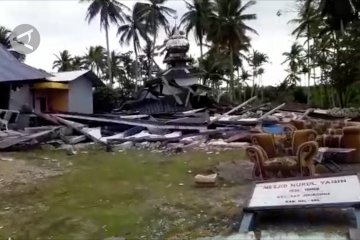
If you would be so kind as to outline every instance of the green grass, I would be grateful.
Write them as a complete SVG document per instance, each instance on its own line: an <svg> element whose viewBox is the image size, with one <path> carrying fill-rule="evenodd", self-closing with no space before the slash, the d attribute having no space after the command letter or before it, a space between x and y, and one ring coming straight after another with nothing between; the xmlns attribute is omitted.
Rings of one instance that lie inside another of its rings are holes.
<svg viewBox="0 0 360 240"><path fill-rule="evenodd" d="M53 177L37 183L18 186L11 191L1 193L0 206L0 239L6 239L10 237L14 239L101 239L112 236L121 236L130 239L192 239L198 236L204 236L218 233L226 229L228 220L233 213L235 202L229 199L230 192L238 191L235 186L206 189L195 188L193 182L193 176L197 173L213 167L220 161L240 160L243 155L238 152L223 152L218 155L211 155L195 152L171 156L143 151L134 151L114 154L93 150L88 153L69 156L60 151L40 151L15 154L16 158L25 159L31 164L44 165L45 160L40 160L45 156L56 160L68 170L65 174L59 177Z"/></svg>

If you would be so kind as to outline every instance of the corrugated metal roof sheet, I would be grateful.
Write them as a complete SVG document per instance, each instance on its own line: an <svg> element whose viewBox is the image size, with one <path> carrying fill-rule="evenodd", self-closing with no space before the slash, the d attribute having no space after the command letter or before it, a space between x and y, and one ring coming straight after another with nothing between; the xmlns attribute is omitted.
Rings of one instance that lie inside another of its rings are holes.
<svg viewBox="0 0 360 240"><path fill-rule="evenodd" d="M72 81L80 77L90 71L91 70L75 70L77 71L72 71L58 72L50 73L54 76L52 77L48 77L47 80L52 81L59 82L57 81L66 82Z"/></svg>
<svg viewBox="0 0 360 240"><path fill-rule="evenodd" d="M41 80L51 76L51 75L44 71L36 69L23 63L19 61L4 47L0 43L0 82L26 81L29 80Z"/></svg>
<svg viewBox="0 0 360 240"><path fill-rule="evenodd" d="M97 76L93 71L89 70L78 70L74 71L68 71L62 72L50 73L54 76L46 78L48 81L59 82L70 82L75 80L83 76L91 81L92 81L93 85L96 86L103 86L104 84Z"/></svg>

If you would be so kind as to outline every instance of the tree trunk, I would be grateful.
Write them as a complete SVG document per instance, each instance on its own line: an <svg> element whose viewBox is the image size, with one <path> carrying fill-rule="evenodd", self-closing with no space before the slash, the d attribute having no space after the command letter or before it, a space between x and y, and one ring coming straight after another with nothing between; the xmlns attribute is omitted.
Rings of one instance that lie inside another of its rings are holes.
<svg viewBox="0 0 360 240"><path fill-rule="evenodd" d="M241 103L242 101L242 84L240 82L240 71L238 66L237 68L237 84L239 92L239 99Z"/></svg>
<svg viewBox="0 0 360 240"><path fill-rule="evenodd" d="M200 52L200 59L203 60L203 42L202 38L199 38Z"/></svg>
<svg viewBox="0 0 360 240"><path fill-rule="evenodd" d="M261 75L260 74L260 79L261 93L261 102L265 101L264 100L264 88L262 80L263 80Z"/></svg>
<svg viewBox="0 0 360 240"><path fill-rule="evenodd" d="M329 88L331 89L331 95L330 93L332 104L332 106L333 108L337 106L336 103L336 98L335 100L336 95L335 97L336 92L334 91L333 87Z"/></svg>
<svg viewBox="0 0 360 240"><path fill-rule="evenodd" d="M111 88L113 88L113 79L111 65L110 51L109 40L108 27L105 27L106 38L107 52L107 56L108 70L110 85Z"/></svg>
<svg viewBox="0 0 360 240"><path fill-rule="evenodd" d="M231 100L234 101L235 101L235 95L234 78L234 71L233 54L233 50L231 46L230 49L230 92Z"/></svg>
<svg viewBox="0 0 360 240"><path fill-rule="evenodd" d="M256 69L257 68L253 67L253 84L251 92L251 97L253 97L255 93L255 81Z"/></svg>
<svg viewBox="0 0 360 240"><path fill-rule="evenodd" d="M307 56L308 54L307 59L308 75L308 89L307 104L311 103L310 102L311 88L310 90L311 79L310 62L310 32L309 25L307 25Z"/></svg>
<svg viewBox="0 0 360 240"><path fill-rule="evenodd" d="M154 37L152 45L151 54L149 61L150 59L149 64L149 71L148 80L152 79L153 66L152 61L154 61L155 50L157 34L155 30Z"/></svg>
<svg viewBox="0 0 360 240"><path fill-rule="evenodd" d="M200 58L202 64L203 58L203 47L202 38L199 38L200 52ZM201 75L200 80L202 80L203 83L205 83L204 81L204 77L202 76ZM201 67L201 64L199 64L199 67ZM205 85L207 84L202 84Z"/></svg>
<svg viewBox="0 0 360 240"><path fill-rule="evenodd" d="M322 108L326 107L323 105L325 105L324 103L325 101L323 100L327 97L325 92L324 89L323 75L323 71L321 67L320 68L320 103Z"/></svg>
<svg viewBox="0 0 360 240"><path fill-rule="evenodd" d="M154 34L153 42L152 45L151 54L150 58L151 57L149 65L149 73L148 80L152 79L152 69L153 71L152 64L153 59L154 61L155 50L157 34L156 20L154 14L152 17L152 22Z"/></svg>
<svg viewBox="0 0 360 240"><path fill-rule="evenodd" d="M246 90L247 92L247 87L246 82L242 88L243 90L243 98L245 102L247 98ZM243 80L244 82L246 81L244 80Z"/></svg>
<svg viewBox="0 0 360 240"><path fill-rule="evenodd" d="M138 90L138 85L140 81L139 80L139 71L140 73L140 77L141 75L141 71L139 70L138 59L138 55L136 46L135 37L133 40L133 44L135 56L135 69L136 67L135 75L136 81L135 88L135 92L139 91ZM144 84L145 86L145 83Z"/></svg>

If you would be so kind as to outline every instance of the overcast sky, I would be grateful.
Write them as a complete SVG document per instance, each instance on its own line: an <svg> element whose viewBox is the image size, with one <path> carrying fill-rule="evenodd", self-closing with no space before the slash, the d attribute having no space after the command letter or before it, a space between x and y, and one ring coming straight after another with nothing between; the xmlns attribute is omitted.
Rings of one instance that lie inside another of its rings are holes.
<svg viewBox="0 0 360 240"><path fill-rule="evenodd" d="M52 64L55 59L55 54L65 49L69 50L72 55L82 55L90 45L101 45L105 46L105 35L104 31L100 32L99 20L95 19L90 25L85 21L86 10L89 4L73 0L62 1L50 0L37 1L31 0L0 0L0 25L12 29L18 25L26 23L34 26L39 30L41 37L41 42L39 48L33 53L27 56L26 63L37 68L41 68L48 71L52 71ZM252 44L253 48L267 54L271 63L265 66L265 73L263 79L263 83L267 85L277 85L285 78L286 74L284 68L281 64L284 59L282 55L283 51L288 51L294 40L290 35L291 30L293 26L287 24L288 20L294 17L294 12L290 10L294 8L295 0L258 0L256 5L250 8L248 13L257 13L257 20L249 21L248 25L257 30L260 36L252 35ZM111 50L126 52L132 48L125 46L120 46L116 33L116 27L112 27L110 33L110 44ZM179 18L187 11L183 0L169 0L167 6L177 10ZM192 36L190 36L190 53L194 58L199 56L199 49ZM131 7L137 1L133 0L122 0L121 2ZM160 34L158 42L162 43L164 39L164 34ZM276 15L279 9L283 13L280 17ZM162 61L162 58L158 59L159 65Z"/></svg>

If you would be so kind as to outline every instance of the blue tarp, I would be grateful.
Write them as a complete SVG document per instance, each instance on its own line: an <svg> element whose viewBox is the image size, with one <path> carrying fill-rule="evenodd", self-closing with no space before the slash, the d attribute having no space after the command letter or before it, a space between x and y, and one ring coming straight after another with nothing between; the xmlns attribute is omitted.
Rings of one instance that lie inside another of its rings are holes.
<svg viewBox="0 0 360 240"><path fill-rule="evenodd" d="M272 125L268 124L270 125L263 125L262 128L264 132L272 134L282 134L284 131L284 127L282 125L278 124L270 124Z"/></svg>

